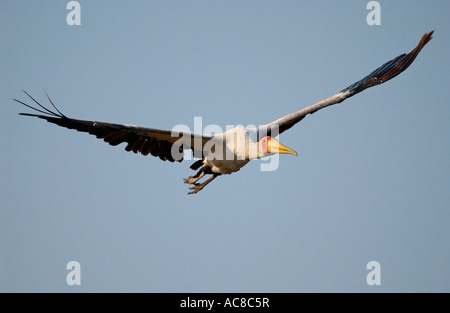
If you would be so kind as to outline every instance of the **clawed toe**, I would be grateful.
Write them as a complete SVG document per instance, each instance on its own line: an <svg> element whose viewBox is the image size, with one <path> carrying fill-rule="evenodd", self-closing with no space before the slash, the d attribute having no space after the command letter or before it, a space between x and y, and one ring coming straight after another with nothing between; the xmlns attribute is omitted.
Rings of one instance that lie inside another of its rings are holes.
<svg viewBox="0 0 450 313"><path fill-rule="evenodd" d="M194 191L188 192L188 194L195 194L199 192L202 188L195 187L190 187L189 189Z"/></svg>
<svg viewBox="0 0 450 313"><path fill-rule="evenodd" d="M204 182L200 184L201 183L197 183L198 180L205 175L200 175L201 177L199 177L195 178L191 176L186 179L184 179L184 182L189 184L193 186L190 186L189 189L193 191L187 193L190 194L195 194L199 192L200 191L214 179L221 174L213 174L213 176L212 176Z"/></svg>
<svg viewBox="0 0 450 313"><path fill-rule="evenodd" d="M196 184L197 179L196 179L191 176L186 179L184 179L184 183L189 184L197 185Z"/></svg>

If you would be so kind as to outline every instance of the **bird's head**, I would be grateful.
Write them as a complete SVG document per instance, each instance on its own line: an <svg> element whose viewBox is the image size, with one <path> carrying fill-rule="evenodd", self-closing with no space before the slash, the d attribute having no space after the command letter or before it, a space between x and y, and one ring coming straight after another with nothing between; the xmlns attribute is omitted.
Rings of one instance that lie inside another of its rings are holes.
<svg viewBox="0 0 450 313"><path fill-rule="evenodd" d="M285 146L279 142L269 136L265 137L263 137L259 142L260 146L260 150L262 153L262 157L277 153L282 154L291 154L297 156L298 156L297 152Z"/></svg>

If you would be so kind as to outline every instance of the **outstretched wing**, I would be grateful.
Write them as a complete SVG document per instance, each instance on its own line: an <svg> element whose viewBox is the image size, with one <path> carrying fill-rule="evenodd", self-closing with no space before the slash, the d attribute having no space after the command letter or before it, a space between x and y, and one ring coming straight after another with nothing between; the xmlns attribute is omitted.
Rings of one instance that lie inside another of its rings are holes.
<svg viewBox="0 0 450 313"><path fill-rule="evenodd" d="M184 149L190 149L194 150L194 155L201 157L203 148L206 142L212 139L212 137L189 133L153 128L142 127L133 125L125 125L92 121L80 120L69 118L59 111L47 95L49 100L56 112L52 111L45 107L24 91L40 108L39 109L16 99L13 100L43 114L19 113L21 115L37 117L60 126L91 134L113 146L126 142L125 150L146 155L150 154L163 160L167 160L171 162L177 161L180 162L183 160L183 153Z"/></svg>
<svg viewBox="0 0 450 313"><path fill-rule="evenodd" d="M339 103L352 96L370 87L384 83L398 75L409 67L421 50L432 38L434 31L432 31L423 35L416 48L407 54L403 54L384 64L359 81L342 90L341 92L331 97L299 111L285 116L271 123L264 126L261 130L268 134L270 134L272 128L278 127L278 134L280 134L293 126L300 121L307 115L315 112L328 106Z"/></svg>

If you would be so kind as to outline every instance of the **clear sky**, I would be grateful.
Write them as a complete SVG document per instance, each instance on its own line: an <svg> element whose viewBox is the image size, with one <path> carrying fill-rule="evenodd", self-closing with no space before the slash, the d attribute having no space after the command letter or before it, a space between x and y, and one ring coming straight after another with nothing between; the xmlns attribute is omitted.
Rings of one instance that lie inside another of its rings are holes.
<svg viewBox="0 0 450 313"><path fill-rule="evenodd" d="M66 21L68 1L0 1L0 110L1 209L0 222L0 291L34 291L265 292L348 291L369 292L450 291L450 237L449 100L450 1L381 1L381 25L368 26L366 1L127 1L81 1L81 26L69 26ZM201 117L204 125L262 125L335 94L399 54L413 50L424 33L435 29L435 37L406 71L394 79L308 117L280 137L281 142L297 151L300 156L282 155L277 171L260 172L260 161L253 161L237 173L220 177L196 195L188 195L183 179L194 174L188 161L175 164L123 151L125 146L112 147L90 135L58 127L44 121L17 115L30 110L12 101L12 97L28 101L21 88L47 105L44 88L64 114L76 118L171 129L175 125L184 124L193 129L195 117ZM381 286L369 286L366 281L368 262L377 260L381 267ZM81 266L81 286L69 286L66 281L68 262L77 261Z"/></svg>

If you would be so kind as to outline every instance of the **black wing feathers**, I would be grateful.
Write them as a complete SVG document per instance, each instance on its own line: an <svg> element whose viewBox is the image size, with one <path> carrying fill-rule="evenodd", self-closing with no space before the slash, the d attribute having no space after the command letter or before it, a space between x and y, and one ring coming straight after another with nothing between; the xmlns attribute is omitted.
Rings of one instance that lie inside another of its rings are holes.
<svg viewBox="0 0 450 313"><path fill-rule="evenodd" d="M401 55L388 62L385 63L377 69L359 81L342 90L341 92L351 91L349 97L354 95L368 88L385 82L395 77L401 73L409 67L415 59L421 50L432 38L434 31L424 34L415 49L413 49L410 53Z"/></svg>
<svg viewBox="0 0 450 313"><path fill-rule="evenodd" d="M362 79L352 84L337 94L318 102L315 104L298 111L282 117L258 129L262 133L270 133L270 129L276 125L278 128L278 135L289 129L302 120L306 115L314 113L326 107L339 103L352 96L370 87L384 83L398 75L408 68L415 59L421 50L432 38L434 31L424 34L415 49L413 49L409 54L402 54L392 60L385 63Z"/></svg>
<svg viewBox="0 0 450 313"><path fill-rule="evenodd" d="M58 110L48 97L49 101L58 113L52 111L45 107L24 91L41 109L33 107L17 99L12 99L42 114L19 113L20 115L31 116L47 120L49 122L66 128L88 133L94 135L98 138L103 140L113 146L126 142L125 150L146 155L150 154L163 160L167 160L171 162L177 161L181 162L183 159L183 145L176 146L178 158L172 156L172 149L173 145L182 135L181 133L174 137L171 131L129 125L125 125L73 119L65 116Z"/></svg>

